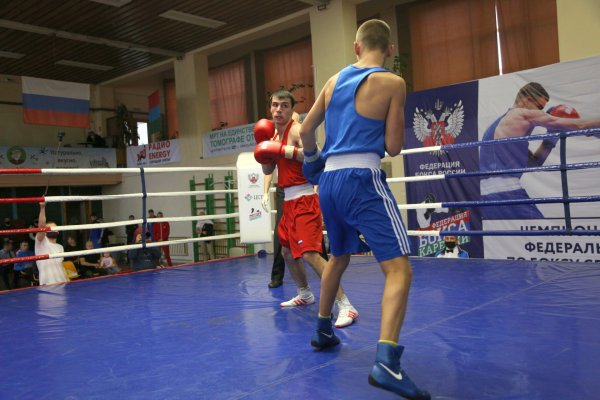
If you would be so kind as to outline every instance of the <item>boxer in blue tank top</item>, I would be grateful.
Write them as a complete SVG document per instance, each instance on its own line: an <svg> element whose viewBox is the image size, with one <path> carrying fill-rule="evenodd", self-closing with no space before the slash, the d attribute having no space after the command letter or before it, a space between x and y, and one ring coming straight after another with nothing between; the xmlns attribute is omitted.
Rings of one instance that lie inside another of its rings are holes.
<svg viewBox="0 0 600 400"><path fill-rule="evenodd" d="M480 146L480 170L484 172L491 172L501 170L524 168L528 166L529 154L529 145L527 141L519 142ZM481 192L481 200L486 201L516 199L529 199L527 192L522 188L517 188L518 181L524 173L507 174L490 178L482 178L480 182ZM482 218L486 220L511 219L540 219L544 218L535 204L521 204L517 205L481 207ZM484 133L482 141L489 141L494 139L494 134L501 120L506 117L507 112L495 120L492 124ZM529 137L535 126L531 126L524 134Z"/></svg>
<svg viewBox="0 0 600 400"><path fill-rule="evenodd" d="M542 111L551 97L542 85L536 82L531 82L520 88L511 109L495 120L485 132L482 139L483 142L497 139L527 136L531 135L536 126L541 126L553 131L562 131L594 128L600 126L600 119L588 120ZM528 141L480 146L480 170L485 171L492 171L530 167L542 165L556 144L557 139L544 139L535 151L530 151ZM480 179L481 200L487 200L530 199L529 195L521 185L520 180L522 173L515 173ZM514 219L543 219L544 217L535 204L482 207L482 219L487 220Z"/></svg>
<svg viewBox="0 0 600 400"><path fill-rule="evenodd" d="M404 348L397 343L405 314L412 275L408 254L410 250L407 235L395 200L386 182L385 173L379 168L386 151L392 156L399 154L402 148L404 132L404 107L406 90L404 79L382 68L385 60L392 52L389 26L381 20L369 20L359 27L354 45L358 62L345 68L328 80L302 125L300 133L304 146L304 157L303 173L310 182L319 184L320 203L328 234L332 256L323 271L317 328L311 340L311 345L319 349L338 345L339 339L333 331L330 316L335 293L352 254L360 249L359 232L363 234L386 278L382 301L381 330L374 364L368 379L371 384L413 400L430 399L430 394L416 386L401 367L400 360ZM326 139L322 154L316 147L315 129L325 121Z"/></svg>

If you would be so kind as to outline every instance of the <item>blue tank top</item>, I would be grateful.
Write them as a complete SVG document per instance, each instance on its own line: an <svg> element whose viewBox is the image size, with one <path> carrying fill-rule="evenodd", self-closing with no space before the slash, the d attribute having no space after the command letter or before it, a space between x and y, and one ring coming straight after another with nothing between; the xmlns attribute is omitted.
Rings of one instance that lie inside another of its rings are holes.
<svg viewBox="0 0 600 400"><path fill-rule="evenodd" d="M340 71L335 87L325 113L325 126L326 138L322 154L325 159L331 155L358 153L377 153L382 159L385 155L385 145L384 141L385 127L385 121L374 120L360 115L355 110L355 99L356 93L362 82L373 72L390 72L382 67L366 68L360 68L350 65Z"/></svg>
<svg viewBox="0 0 600 400"><path fill-rule="evenodd" d="M481 146L479 155L480 159L480 170L486 172L491 171L522 168L527 167L528 161L528 149L529 145L528 141L498 144ZM505 117L505 113L499 117L488 127L483 136L482 142L487 141L494 140L494 133L501 119ZM520 178L523 173L516 173L512 174L506 174L500 176L512 176ZM533 127L526 132L525 136L529 136L533 130Z"/></svg>

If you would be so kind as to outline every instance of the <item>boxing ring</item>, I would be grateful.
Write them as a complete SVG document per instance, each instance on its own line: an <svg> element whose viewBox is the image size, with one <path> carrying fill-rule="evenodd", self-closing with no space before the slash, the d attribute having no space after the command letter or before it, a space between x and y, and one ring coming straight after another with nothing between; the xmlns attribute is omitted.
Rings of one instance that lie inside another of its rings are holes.
<svg viewBox="0 0 600 400"><path fill-rule="evenodd" d="M383 277L373 256L354 256L342 282L361 316L351 327L335 331L343 344L317 353L309 345L319 304L282 310L278 303L295 295L296 289L288 273L282 287L267 290L273 257L244 256L18 290L0 292L0 332L4 345L0 354L2 399L108 399L397 399L396 395L372 387L366 383L378 336ZM414 381L431 392L434 399L523 399L536 400L597 398L600 387L597 377L600 366L600 271L595 263L529 262L504 260L412 258L414 277L400 343L407 347L402 360ZM409 231L413 235L516 235L516 232L463 232ZM234 214L170 217L163 220L201 221L206 218L231 218ZM2 201L76 201L81 199L47 198L5 199ZM319 279L307 268L308 279L316 294L320 289ZM548 234L595 235L600 232L573 230ZM391 183L434 178L427 177L389 178ZM143 220L104 223L108 227L147 222ZM404 209L420 209L424 204L400 205ZM169 242L122 246L160 246ZM597 195L573 201L598 201ZM456 202L464 206L488 206L484 204ZM123 196L150 197L144 188L143 193ZM181 241L193 242L212 238L189 238ZM53 227L59 231L85 227ZM25 231L44 231L48 228L31 228ZM75 253L101 252L99 248ZM47 173L79 173L53 170ZM436 179L461 178L442 175Z"/></svg>

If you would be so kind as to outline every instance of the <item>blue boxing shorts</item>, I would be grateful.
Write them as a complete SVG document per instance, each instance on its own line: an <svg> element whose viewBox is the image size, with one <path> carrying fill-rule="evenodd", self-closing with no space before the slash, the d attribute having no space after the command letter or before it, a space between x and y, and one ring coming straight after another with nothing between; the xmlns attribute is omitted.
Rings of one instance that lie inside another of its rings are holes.
<svg viewBox="0 0 600 400"><path fill-rule="evenodd" d="M407 233L395 200L387 184L385 172L378 168L344 168L331 170L326 167L320 178L319 185L319 195L321 208L328 234L331 251L334 256L354 253L359 251L360 242L357 231L363 234L374 255L378 262L389 260L410 253L410 247Z"/></svg>

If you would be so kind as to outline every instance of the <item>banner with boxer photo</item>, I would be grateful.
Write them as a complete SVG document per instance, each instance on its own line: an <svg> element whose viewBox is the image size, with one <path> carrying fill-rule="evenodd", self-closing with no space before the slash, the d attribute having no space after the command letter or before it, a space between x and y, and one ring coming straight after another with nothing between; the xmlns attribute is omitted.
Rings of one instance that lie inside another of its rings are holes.
<svg viewBox="0 0 600 400"><path fill-rule="evenodd" d="M526 136L571 129L576 118L590 126L600 126L600 111L596 108L600 100L600 56L478 80L467 83L408 94L405 112L406 123L405 148ZM560 171L515 173L412 183L407 183L408 203L548 198L562 197L564 186L570 196L600 195L595 182L600 182L600 170L592 168L567 171L563 176ZM554 165L560 165L561 142L556 140L532 140L518 143L489 145L476 148L405 156L406 176L475 171L493 171ZM566 229L565 208L562 203L477 207L464 209L434 208L407 212L409 229L481 230L492 231L510 230L529 231ZM551 260L566 261L600 261L600 247L596 236L486 236L482 240L474 236L460 239L471 256L495 259ZM571 137L566 139L565 153L567 164L597 162L600 154L600 135ZM573 230L596 230L600 228L600 203L570 203L569 208ZM415 239L414 255L432 255L443 246L437 237Z"/></svg>
<svg viewBox="0 0 600 400"><path fill-rule="evenodd" d="M515 137L573 130L567 123L576 120L600 128L600 56L479 80L479 139L483 140L491 138L493 129L494 138ZM481 200L554 198L563 196L563 187L568 189L568 196L599 195L600 170L595 168L566 171L564 183L560 172L532 172L481 179ZM600 261L600 247L597 236L527 236L511 237L502 236L484 238L485 258L566 261ZM561 203L495 207L486 207L482 212L483 230L510 230L529 231L566 229L565 206ZM561 165L561 142L554 140L530 140L527 145L497 145L489 148L495 150L481 153L480 168L484 170ZM598 162L600 157L600 135L568 137L564 148L567 164ZM578 230L600 230L600 202L590 203L574 203L569 205L572 228ZM559 123L523 114L532 108L535 115L539 107L548 114L562 118ZM535 95L540 91L549 97L547 104ZM519 92L527 94L526 99L519 99ZM503 157L508 151L512 157ZM522 123L528 118L529 126Z"/></svg>

